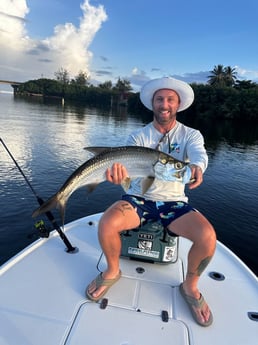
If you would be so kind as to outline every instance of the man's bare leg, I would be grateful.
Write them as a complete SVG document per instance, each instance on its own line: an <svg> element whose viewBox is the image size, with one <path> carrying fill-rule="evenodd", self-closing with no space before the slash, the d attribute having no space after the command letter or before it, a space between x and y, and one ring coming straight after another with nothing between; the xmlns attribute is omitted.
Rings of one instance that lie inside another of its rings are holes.
<svg viewBox="0 0 258 345"><path fill-rule="evenodd" d="M186 294L196 299L200 299L200 292L198 288L198 283L200 276L209 263L215 251L216 243L216 235L212 226L202 214L198 212L192 211L188 213L172 222L168 227L172 231L180 236L187 238L193 242L192 246L188 254L188 262L187 273L183 285L183 289ZM196 315L200 322L208 322L210 315L210 310L206 302L203 306L202 310L195 308Z"/></svg>
<svg viewBox="0 0 258 345"><path fill-rule="evenodd" d="M105 212L100 220L99 225L99 232L98 230L99 241L107 261L107 269L102 274L103 279L112 279L116 277L119 273L119 260L121 249L120 231L129 230L139 226L140 220L138 215L132 205L126 201L118 201L109 208ZM89 286L88 291L93 297L97 297L99 295L105 290L105 286L102 286L97 289L96 288L94 280L93 283Z"/></svg>

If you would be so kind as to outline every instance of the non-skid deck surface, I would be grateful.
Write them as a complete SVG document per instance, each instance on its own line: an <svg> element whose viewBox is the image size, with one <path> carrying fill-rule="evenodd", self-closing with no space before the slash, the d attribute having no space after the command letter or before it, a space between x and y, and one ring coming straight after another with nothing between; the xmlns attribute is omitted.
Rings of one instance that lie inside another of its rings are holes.
<svg viewBox="0 0 258 345"><path fill-rule="evenodd" d="M215 257L201 278L200 289L210 306L214 316L214 322L209 328L202 328L195 323L179 291L179 285L183 279L186 269L186 257L191 244L180 238L178 262L174 264L164 265L151 264L121 259L122 278L109 290L106 296L108 303L105 309L100 309L100 303L89 302L85 296L85 288L98 273L97 266L102 271L106 264L104 258L99 261L101 253L97 238L97 229L99 214L70 224L66 228L68 238L80 250L75 254L67 254L64 249L64 244L56 234L47 240L39 241L2 267L0 271L0 345L83 345L87 344L91 345L104 343L108 345L183 344L257 345L257 321L251 321L248 317L248 312L258 312L258 299L257 280L234 255L218 243ZM214 281L209 276L210 271L222 272L225 276L225 281ZM168 315L168 320L162 319L162 313Z"/></svg>

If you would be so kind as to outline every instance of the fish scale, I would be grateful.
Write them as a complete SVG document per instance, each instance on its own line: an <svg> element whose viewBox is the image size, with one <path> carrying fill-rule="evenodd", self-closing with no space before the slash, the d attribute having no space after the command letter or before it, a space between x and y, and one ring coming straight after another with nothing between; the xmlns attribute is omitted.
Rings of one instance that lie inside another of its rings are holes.
<svg viewBox="0 0 258 345"><path fill-rule="evenodd" d="M32 216L35 217L54 208L59 208L62 220L64 222L65 207L70 196L78 189L82 187L87 187L90 192L96 187L96 185L106 180L105 172L109 168L111 168L114 163L119 163L126 167L129 178L131 179L139 177L143 179L143 185L146 181L146 185L150 187L156 176L155 167L159 162L159 172L162 166L166 167L167 165L171 166L171 170L180 171L188 164L178 160L167 154L157 150L149 148L136 146L123 146L119 147L89 147L85 148L96 155L88 160L74 171L59 190L59 191L33 212Z"/></svg>

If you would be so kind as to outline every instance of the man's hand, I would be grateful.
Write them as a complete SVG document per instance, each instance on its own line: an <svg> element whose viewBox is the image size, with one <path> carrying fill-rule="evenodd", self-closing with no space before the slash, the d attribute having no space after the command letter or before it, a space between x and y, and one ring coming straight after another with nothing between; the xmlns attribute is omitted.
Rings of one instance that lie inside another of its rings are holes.
<svg viewBox="0 0 258 345"><path fill-rule="evenodd" d="M123 180L125 180L128 176L127 170L126 169L122 164L118 163L114 163L111 169L109 167L106 172L106 177L107 181L108 181L115 184L121 184Z"/></svg>
<svg viewBox="0 0 258 345"><path fill-rule="evenodd" d="M190 166L192 174L191 175L191 179L193 179L193 182L189 184L188 183L189 189L193 189L199 186L203 181L203 174L202 170L199 166L192 164Z"/></svg>

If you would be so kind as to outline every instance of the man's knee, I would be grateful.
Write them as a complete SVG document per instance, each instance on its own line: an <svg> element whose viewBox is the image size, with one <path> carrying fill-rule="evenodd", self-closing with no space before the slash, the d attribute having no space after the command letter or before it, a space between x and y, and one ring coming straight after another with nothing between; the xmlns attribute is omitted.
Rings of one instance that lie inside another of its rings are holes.
<svg viewBox="0 0 258 345"><path fill-rule="evenodd" d="M101 218L99 222L99 231L107 231L115 233L135 228L140 224L140 220L138 215L133 207L129 202L120 200L108 208L104 213Z"/></svg>
<svg viewBox="0 0 258 345"><path fill-rule="evenodd" d="M206 239L211 245L215 246L216 244L217 236L216 238L216 233L212 225L210 223L210 225L207 230L206 228L205 235Z"/></svg>
<svg viewBox="0 0 258 345"><path fill-rule="evenodd" d="M203 242L210 243L210 245L214 245L216 242L216 234L214 229L210 222L200 213L195 211L192 211L180 217L168 225L168 229L173 232L179 236L185 237L193 242Z"/></svg>

